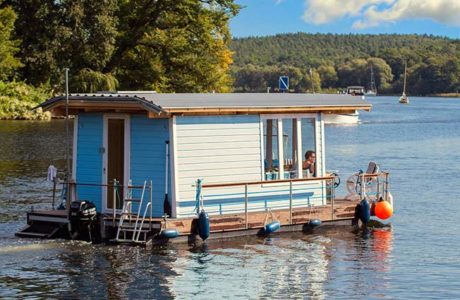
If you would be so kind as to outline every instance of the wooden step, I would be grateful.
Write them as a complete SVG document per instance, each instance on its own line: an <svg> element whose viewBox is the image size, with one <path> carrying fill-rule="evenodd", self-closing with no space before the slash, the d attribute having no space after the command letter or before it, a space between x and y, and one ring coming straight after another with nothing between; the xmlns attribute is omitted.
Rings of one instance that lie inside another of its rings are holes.
<svg viewBox="0 0 460 300"><path fill-rule="evenodd" d="M37 223L33 225L28 225L23 228L19 231L14 234L19 237L41 238L49 238L53 236L60 228L59 226L54 226L56 227L49 228L49 225L44 226L46 225L41 226L39 225L41 224Z"/></svg>
<svg viewBox="0 0 460 300"><path fill-rule="evenodd" d="M44 233L30 232L17 232L15 235L19 237L31 237L40 238L44 238L48 237L48 234Z"/></svg>

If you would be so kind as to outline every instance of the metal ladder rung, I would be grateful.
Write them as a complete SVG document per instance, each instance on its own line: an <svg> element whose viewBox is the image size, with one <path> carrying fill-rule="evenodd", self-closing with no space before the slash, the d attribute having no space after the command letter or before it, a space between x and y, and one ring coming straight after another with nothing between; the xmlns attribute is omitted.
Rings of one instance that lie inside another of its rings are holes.
<svg viewBox="0 0 460 300"><path fill-rule="evenodd" d="M129 212L123 212L119 215L122 216L138 216L136 214Z"/></svg>
<svg viewBox="0 0 460 300"><path fill-rule="evenodd" d="M140 229L140 230L133 227L134 228L123 228L123 231L128 232L149 232L149 230L147 229Z"/></svg>
<svg viewBox="0 0 460 300"><path fill-rule="evenodd" d="M124 199L125 202L135 202L137 203L142 201L142 199L136 198L127 198L129 199Z"/></svg>
<svg viewBox="0 0 460 300"><path fill-rule="evenodd" d="M129 188L126 198L123 199L123 205L122 212L120 215L120 221L119 219L117 234L115 240L117 241L121 241L142 242L139 239L140 235L143 234L144 239L143 243L147 238L147 234L151 231L149 230L143 229L146 211L144 212L144 216L141 218L140 214L143 201L147 184L147 181L144 181L141 197L139 198L132 198L132 193ZM132 207L131 203L139 203L137 215L131 212ZM132 236L131 239L127 239L126 236L128 232L132 232ZM149 188L150 192L150 199L151 197L151 193L152 185L151 183ZM151 201L147 204L146 209L151 206ZM123 238L120 238L120 233L123 233ZM133 186L132 185L130 180L129 186ZM129 224L124 224L125 220ZM136 222L133 224L134 220Z"/></svg>

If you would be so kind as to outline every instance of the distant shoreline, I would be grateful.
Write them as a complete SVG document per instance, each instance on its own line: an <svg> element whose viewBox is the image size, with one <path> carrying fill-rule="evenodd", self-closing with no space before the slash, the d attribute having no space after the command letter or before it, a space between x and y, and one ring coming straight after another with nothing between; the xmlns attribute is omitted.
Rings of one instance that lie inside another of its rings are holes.
<svg viewBox="0 0 460 300"><path fill-rule="evenodd" d="M456 93L442 93L430 95L430 96L437 97L441 97L454 98L458 98L460 97L460 93L458 92Z"/></svg>
<svg viewBox="0 0 460 300"><path fill-rule="evenodd" d="M412 94L408 94L409 97L431 97L450 98L460 98L460 93L439 93L437 94L419 95ZM377 94L377 96L390 96L399 97L402 95L400 94Z"/></svg>

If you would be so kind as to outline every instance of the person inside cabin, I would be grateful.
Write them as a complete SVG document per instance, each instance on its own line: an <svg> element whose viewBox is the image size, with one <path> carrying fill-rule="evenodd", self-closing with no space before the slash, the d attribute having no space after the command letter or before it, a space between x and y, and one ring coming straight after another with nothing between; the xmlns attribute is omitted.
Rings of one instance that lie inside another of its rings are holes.
<svg viewBox="0 0 460 300"><path fill-rule="evenodd" d="M316 166L315 168L316 162L316 154L314 151L310 150L305 152L305 161L303 161L303 168L304 172L305 172L311 176L316 177Z"/></svg>

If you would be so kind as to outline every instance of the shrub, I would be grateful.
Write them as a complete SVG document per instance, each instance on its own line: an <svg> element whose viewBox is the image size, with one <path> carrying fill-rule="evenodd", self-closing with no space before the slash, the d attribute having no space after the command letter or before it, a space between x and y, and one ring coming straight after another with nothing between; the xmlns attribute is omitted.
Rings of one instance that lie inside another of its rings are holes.
<svg viewBox="0 0 460 300"><path fill-rule="evenodd" d="M43 112L41 108L33 110L33 108L51 96L50 88L42 87L35 88L23 82L4 82L0 81L0 119L12 119L35 120L47 120L51 119L51 114L48 112Z"/></svg>

